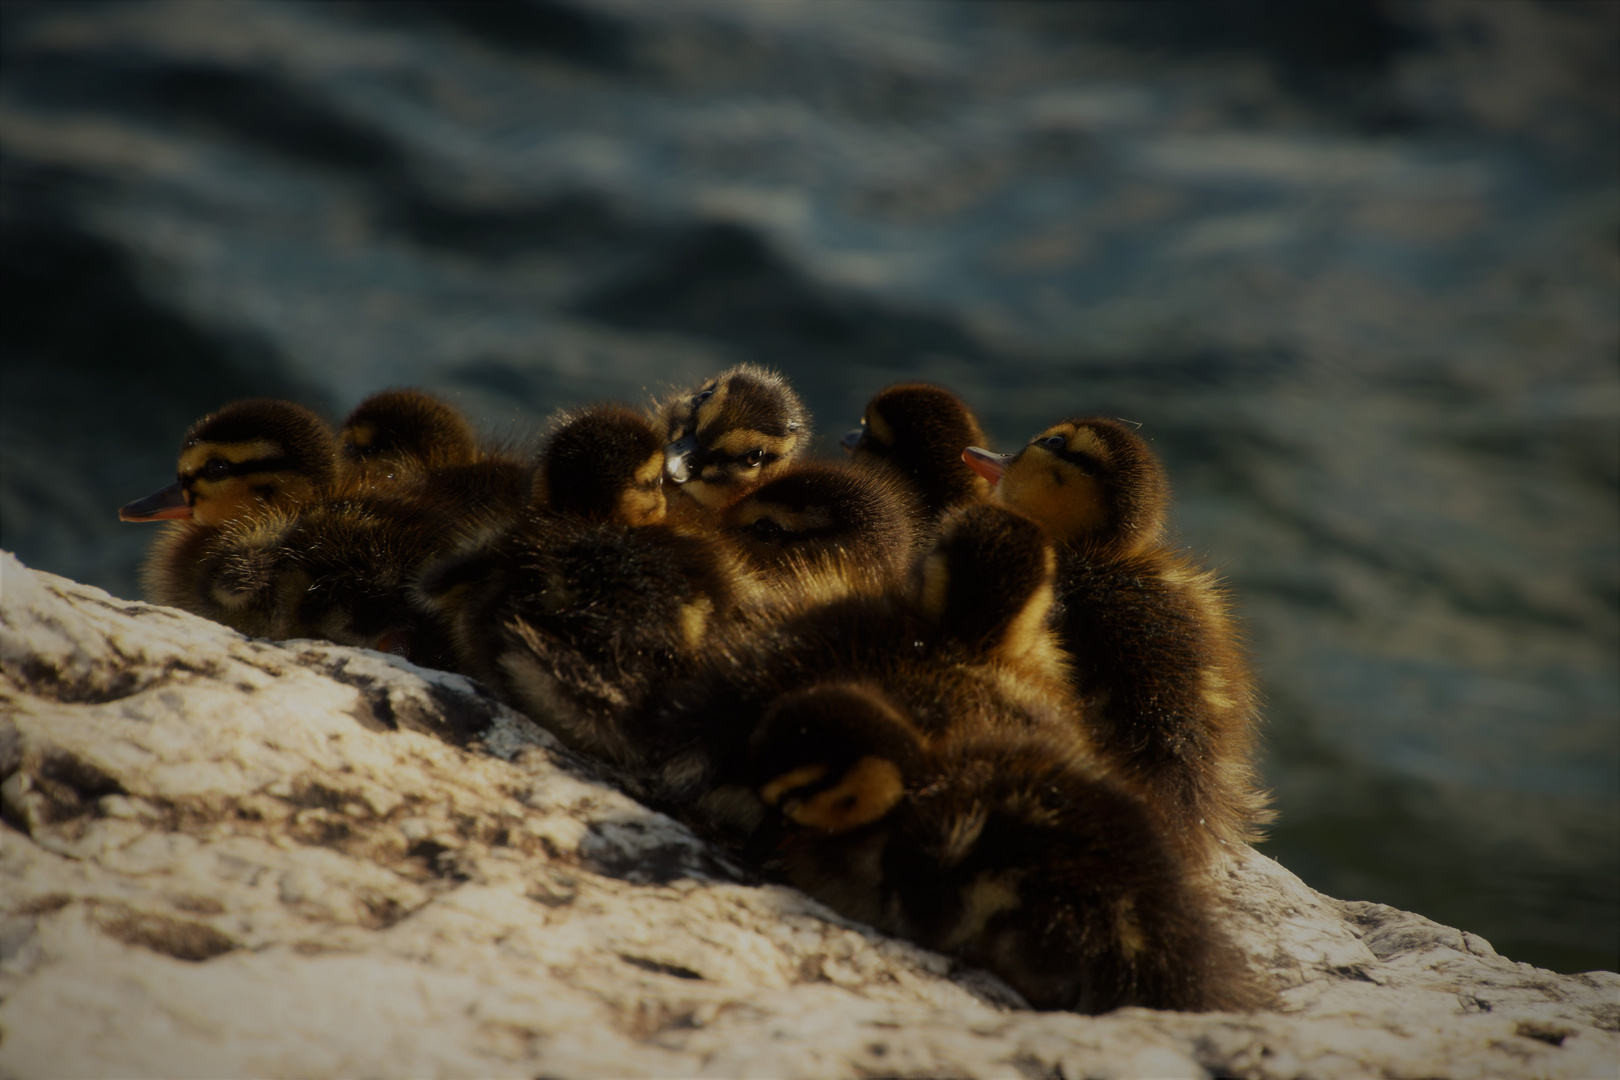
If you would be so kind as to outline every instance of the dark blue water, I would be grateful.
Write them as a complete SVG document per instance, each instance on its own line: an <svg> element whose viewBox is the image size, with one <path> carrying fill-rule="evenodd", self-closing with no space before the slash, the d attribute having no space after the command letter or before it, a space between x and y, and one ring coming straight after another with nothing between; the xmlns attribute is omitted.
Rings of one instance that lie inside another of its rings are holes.
<svg viewBox="0 0 1620 1080"><path fill-rule="evenodd" d="M7 4L0 14L0 155L4 184L0 541L30 563L132 596L144 532L115 522L113 508L168 479L179 434L195 415L249 392L298 396L337 415L375 388L411 382L449 396L495 432L525 433L560 406L608 396L637 401L743 358L782 367L807 394L829 451L875 389L903 377L942 381L970 398L1006 447L1067 414L1104 413L1138 421L1172 471L1181 541L1224 570L1237 590L1267 697L1269 763L1282 817L1267 850L1326 892L1414 908L1485 935L1505 954L1567 971L1618 966L1620 936L1620 8L1607 4L1429 6L1278 2L985 5L881 3L201 4Z"/></svg>

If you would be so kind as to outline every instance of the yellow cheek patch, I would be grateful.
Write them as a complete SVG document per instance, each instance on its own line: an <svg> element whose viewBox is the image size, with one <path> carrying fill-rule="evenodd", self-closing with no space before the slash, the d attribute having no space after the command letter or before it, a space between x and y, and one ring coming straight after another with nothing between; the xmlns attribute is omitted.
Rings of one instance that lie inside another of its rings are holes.
<svg viewBox="0 0 1620 1080"><path fill-rule="evenodd" d="M820 763L798 767L770 781L759 790L759 797L768 805L775 806L786 792L814 783L822 778L827 772L827 765Z"/></svg>
<svg viewBox="0 0 1620 1080"><path fill-rule="evenodd" d="M1010 623L998 650L1005 660L1015 662L1027 655L1042 649L1049 643L1047 620L1054 598L1052 586L1048 583L1040 586Z"/></svg>
<svg viewBox="0 0 1620 1080"><path fill-rule="evenodd" d="M666 499L660 487L648 489L632 488L621 494L615 518L621 524L636 527L660 523L664 519L666 511Z"/></svg>
<svg viewBox="0 0 1620 1080"><path fill-rule="evenodd" d="M867 435L885 446L893 446L895 439L893 430L877 408L870 408L866 416Z"/></svg>
<svg viewBox="0 0 1620 1080"><path fill-rule="evenodd" d="M679 486L680 490L705 508L716 510L725 506L736 493L735 487L728 482L733 478L728 476L721 466L712 465L706 467L703 474Z"/></svg>
<svg viewBox="0 0 1620 1080"><path fill-rule="evenodd" d="M633 478L638 485L653 485L661 476L665 467L665 457L662 449L647 459L634 473Z"/></svg>
<svg viewBox="0 0 1620 1080"><path fill-rule="evenodd" d="M999 486L998 496L1002 502L1038 520L1055 539L1076 540L1105 525L1107 516L1101 482L1038 447L1029 447L1006 471Z"/></svg>
<svg viewBox="0 0 1620 1080"><path fill-rule="evenodd" d="M832 833L842 833L865 825L882 817L899 801L905 790L899 767L887 759L865 756L858 760L840 783L784 810L787 816L798 824Z"/></svg>
<svg viewBox="0 0 1620 1080"><path fill-rule="evenodd" d="M701 597L681 606L680 615L682 639L688 649L695 650L702 644L710 618L714 610L714 605L708 597Z"/></svg>
<svg viewBox="0 0 1620 1080"><path fill-rule="evenodd" d="M950 949L980 937L991 918L1004 911L1015 910L1022 904L1021 897L1015 881L1004 875L981 875L964 891L962 919L942 947Z"/></svg>

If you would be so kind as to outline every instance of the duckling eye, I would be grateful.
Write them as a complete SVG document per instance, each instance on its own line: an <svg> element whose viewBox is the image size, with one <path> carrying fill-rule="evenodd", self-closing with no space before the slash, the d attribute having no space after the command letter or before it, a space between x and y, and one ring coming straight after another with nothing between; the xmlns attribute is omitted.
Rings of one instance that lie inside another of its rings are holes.
<svg viewBox="0 0 1620 1080"><path fill-rule="evenodd" d="M742 460L745 465L751 468L758 467L762 462L764 455L764 450L761 448L754 448L745 455Z"/></svg>
<svg viewBox="0 0 1620 1080"><path fill-rule="evenodd" d="M715 388L711 387L703 390L693 397L692 404L697 405L709 399L715 392Z"/></svg>
<svg viewBox="0 0 1620 1080"><path fill-rule="evenodd" d="M221 458L211 458L200 471L200 477L212 481L219 481L230 474L230 464Z"/></svg>
<svg viewBox="0 0 1620 1080"><path fill-rule="evenodd" d="M1061 436L1054 435L1038 440L1037 444L1051 450L1060 450L1066 447L1066 440Z"/></svg>

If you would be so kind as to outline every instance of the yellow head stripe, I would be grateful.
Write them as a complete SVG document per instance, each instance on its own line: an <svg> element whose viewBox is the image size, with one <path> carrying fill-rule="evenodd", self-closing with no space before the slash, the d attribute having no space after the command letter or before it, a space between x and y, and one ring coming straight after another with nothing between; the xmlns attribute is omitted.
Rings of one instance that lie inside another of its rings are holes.
<svg viewBox="0 0 1620 1080"><path fill-rule="evenodd" d="M796 767L765 784L759 791L760 798L768 805L775 806L785 793L815 782L822 778L827 772L827 766L824 762Z"/></svg>

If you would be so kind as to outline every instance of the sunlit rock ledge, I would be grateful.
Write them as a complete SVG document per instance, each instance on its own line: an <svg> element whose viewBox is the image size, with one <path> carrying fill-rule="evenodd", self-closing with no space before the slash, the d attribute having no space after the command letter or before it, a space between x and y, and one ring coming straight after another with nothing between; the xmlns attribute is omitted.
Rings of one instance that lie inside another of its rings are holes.
<svg viewBox="0 0 1620 1080"><path fill-rule="evenodd" d="M1559 975L1500 957L1483 939L1386 906L1325 898L1260 853L1246 852L1224 881L1240 940L1280 989L1281 1010L1262 1014L1172 1014L1131 1008L1100 1017L1028 1012L993 978L842 919L792 889L759 883L675 822L630 800L473 682L378 654L311 642L261 642L172 609L121 600L0 556L0 913L0 1073L22 1076L872 1076L1615 1076L1620 1063L1620 975Z"/></svg>

